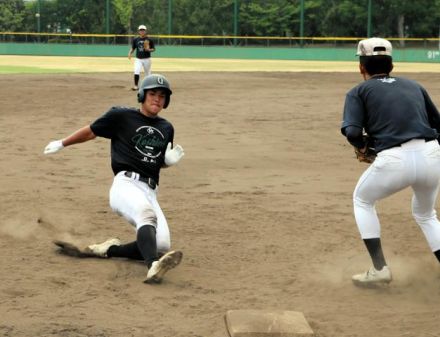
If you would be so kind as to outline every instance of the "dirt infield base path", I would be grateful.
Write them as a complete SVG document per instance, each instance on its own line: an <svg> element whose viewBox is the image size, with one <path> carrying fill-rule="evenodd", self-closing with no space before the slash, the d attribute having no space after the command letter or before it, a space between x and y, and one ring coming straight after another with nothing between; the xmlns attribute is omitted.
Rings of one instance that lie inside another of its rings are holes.
<svg viewBox="0 0 440 337"><path fill-rule="evenodd" d="M173 247L184 251L183 264L168 274L163 284L155 286L143 284L147 270L142 264L123 260L74 259L57 254L52 239L66 240L85 245L118 235L123 241L134 240L134 230L109 209L108 192L112 179L109 163L109 141L101 139L68 148L53 157L41 154L48 141L65 136L93 120L113 105L136 105L136 95L129 90L131 73L57 75L0 75L2 94L0 149L2 153L0 247L2 281L0 285L0 336L199 337L227 337L224 316L227 310L250 309L302 311L318 337L439 337L440 270L410 212L410 191L405 191L380 203L378 209L383 225L383 245L396 280L389 287L376 289L358 289L351 284L351 275L368 268L370 263L353 220L351 197L357 179L366 166L355 161L353 153L339 132L344 94L361 79L356 73L166 73L173 86L171 106L162 112L176 127L175 141L184 147L186 156L178 166L162 171L159 200L171 226ZM436 103L440 106L440 74L410 74L427 88Z"/></svg>

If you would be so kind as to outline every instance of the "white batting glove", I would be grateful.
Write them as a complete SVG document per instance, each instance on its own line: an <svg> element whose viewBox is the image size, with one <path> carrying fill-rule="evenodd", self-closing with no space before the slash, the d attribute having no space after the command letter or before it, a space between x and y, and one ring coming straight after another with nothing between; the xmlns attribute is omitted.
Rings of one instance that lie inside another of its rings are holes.
<svg viewBox="0 0 440 337"><path fill-rule="evenodd" d="M172 144L169 141L165 154L165 163L167 166L171 166L176 164L184 155L184 151L182 147L179 145L177 145L173 148L171 148Z"/></svg>
<svg viewBox="0 0 440 337"><path fill-rule="evenodd" d="M51 142L46 146L44 150L44 154L52 154L57 152L63 149L64 147L62 140L57 140Z"/></svg>

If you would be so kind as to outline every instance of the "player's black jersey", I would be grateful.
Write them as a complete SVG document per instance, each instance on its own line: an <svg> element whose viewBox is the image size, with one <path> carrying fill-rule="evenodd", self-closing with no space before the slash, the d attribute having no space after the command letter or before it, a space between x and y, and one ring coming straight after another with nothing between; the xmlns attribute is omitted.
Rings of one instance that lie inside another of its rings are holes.
<svg viewBox="0 0 440 337"><path fill-rule="evenodd" d="M149 49L153 49L155 48L153 40L152 40L147 37L137 37L133 39L132 44L132 48L136 50L136 58L143 59L152 57L150 51L147 50Z"/></svg>
<svg viewBox="0 0 440 337"><path fill-rule="evenodd" d="M145 177L150 177L159 183L159 172L164 163L164 156L168 142L173 142L174 134L174 129L171 123L165 119L160 117L151 118L144 115L136 108L113 107L90 125L91 129L96 136L98 136L111 139L111 163L112 169L115 175L121 171L134 171Z"/></svg>
<svg viewBox="0 0 440 337"><path fill-rule="evenodd" d="M355 126L365 129L366 133L375 141L374 147L377 152L396 146L412 139L420 138L431 139L437 138L440 130L440 118L439 113L424 88L414 81L402 78L385 76L376 76L360 84L348 92L345 103L341 130L344 134L344 129L349 126Z"/></svg>

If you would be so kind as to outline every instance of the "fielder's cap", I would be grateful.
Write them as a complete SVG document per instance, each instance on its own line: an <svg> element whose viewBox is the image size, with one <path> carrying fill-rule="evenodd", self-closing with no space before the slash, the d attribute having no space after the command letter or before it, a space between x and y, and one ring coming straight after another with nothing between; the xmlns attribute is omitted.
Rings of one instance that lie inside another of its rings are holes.
<svg viewBox="0 0 440 337"><path fill-rule="evenodd" d="M139 25L138 30L147 30L146 26L144 25Z"/></svg>
<svg viewBox="0 0 440 337"><path fill-rule="evenodd" d="M392 45L388 40L381 38L374 37L374 38L365 39L360 41L358 45L357 52L356 56L370 56L383 55L392 56Z"/></svg>

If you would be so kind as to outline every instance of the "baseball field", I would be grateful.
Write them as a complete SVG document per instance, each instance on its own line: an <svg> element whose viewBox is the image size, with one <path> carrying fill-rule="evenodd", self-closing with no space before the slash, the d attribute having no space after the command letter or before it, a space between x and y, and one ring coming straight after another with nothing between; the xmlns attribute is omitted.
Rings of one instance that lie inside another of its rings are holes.
<svg viewBox="0 0 440 337"><path fill-rule="evenodd" d="M290 310L303 312L317 337L439 337L440 268L410 212L411 190L406 190L379 203L377 209L381 220L384 251L395 279L389 286L371 289L357 288L351 284L351 275L370 268L370 261L355 225L352 207L352 193L358 178L367 166L355 160L353 151L339 131L345 93L362 80L355 62L322 62L153 59L153 71L167 75L173 90L170 107L160 113L175 126L175 142L185 147L185 157L177 166L162 170L159 201L170 225L173 248L183 250L184 258L181 265L169 273L161 285L143 284L147 271L143 264L119 259L78 259L58 254L52 241L58 239L86 245L116 236L125 242L135 240L134 230L108 207L108 191L112 181L109 141L100 139L67 148L55 155L45 156L42 151L49 141L61 138L93 121L110 107L116 105L136 106L136 94L128 89L132 84L132 67L128 59L0 56L1 110L0 150L2 154L0 209L0 267L2 278L0 285L0 336L127 337L228 337L224 317L228 309ZM440 107L440 66L436 64L395 64L394 75L414 78L427 89L435 103Z"/></svg>

